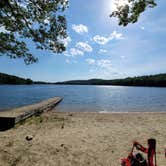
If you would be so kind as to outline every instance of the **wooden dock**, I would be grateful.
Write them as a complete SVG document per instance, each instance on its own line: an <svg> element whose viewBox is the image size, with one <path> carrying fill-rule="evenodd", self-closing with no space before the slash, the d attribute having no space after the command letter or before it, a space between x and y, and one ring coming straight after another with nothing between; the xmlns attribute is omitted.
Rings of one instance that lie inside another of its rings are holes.
<svg viewBox="0 0 166 166"><path fill-rule="evenodd" d="M55 97L47 100L42 101L39 103L31 105L29 105L17 108L2 112L0 112L0 130L6 130L15 126L15 124L16 124L34 115L43 113L44 112L48 111L55 107L55 106L63 99L59 97Z"/></svg>

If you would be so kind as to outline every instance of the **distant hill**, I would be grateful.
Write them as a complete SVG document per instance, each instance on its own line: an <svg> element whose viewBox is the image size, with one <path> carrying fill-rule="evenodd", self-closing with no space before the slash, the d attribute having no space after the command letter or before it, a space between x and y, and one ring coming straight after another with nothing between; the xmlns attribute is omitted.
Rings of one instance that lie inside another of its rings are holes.
<svg viewBox="0 0 166 166"><path fill-rule="evenodd" d="M33 84L33 81L31 79L27 79L19 77L13 75L3 74L5 73L0 73L0 84L13 84L14 85L19 84L17 85L24 84Z"/></svg>
<svg viewBox="0 0 166 166"><path fill-rule="evenodd" d="M162 87L166 87L166 74L159 74L155 75L144 76L134 77L130 77L123 79L106 80L100 79L81 80L74 80L62 82L58 82L55 84L61 84L78 85L114 85L131 86L149 86Z"/></svg>
<svg viewBox="0 0 166 166"><path fill-rule="evenodd" d="M161 74L145 76L134 77L130 77L123 79L116 79L110 80L98 79L80 80L73 80L69 81L52 83L40 81L34 81L28 78L28 79L23 78L12 75L9 75L4 73L0 73L0 84L11 84L15 85L28 84L56 84L75 85L113 85L132 86L148 86L153 87L151 86L158 87L166 87L166 74Z"/></svg>

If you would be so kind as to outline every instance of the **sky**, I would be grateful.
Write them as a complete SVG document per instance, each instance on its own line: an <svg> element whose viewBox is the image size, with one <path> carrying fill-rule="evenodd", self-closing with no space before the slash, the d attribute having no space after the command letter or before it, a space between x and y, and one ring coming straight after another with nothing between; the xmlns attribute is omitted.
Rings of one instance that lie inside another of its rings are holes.
<svg viewBox="0 0 166 166"><path fill-rule="evenodd" d="M118 26L117 20L109 17L109 15L115 7L112 0L70 0L69 7L65 13L67 19L68 33L68 37L65 41L68 50L62 54L57 54L47 51L36 50L35 48L31 47L32 43L28 43L32 53L40 59L37 64L25 65L22 59L12 60L5 56L0 56L0 72L15 75L26 78L30 78L35 81L44 81L53 82L70 80L99 78L104 79L112 79L146 75L162 73L166 73L166 13L165 11L166 1L159 0L155 1L159 4L155 8L146 10L140 17L137 23L128 25L127 27Z"/></svg>

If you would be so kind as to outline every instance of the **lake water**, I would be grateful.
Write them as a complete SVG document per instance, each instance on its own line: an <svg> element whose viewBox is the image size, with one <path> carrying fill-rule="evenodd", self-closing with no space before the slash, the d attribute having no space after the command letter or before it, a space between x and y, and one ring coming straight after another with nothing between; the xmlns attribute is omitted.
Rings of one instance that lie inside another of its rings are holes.
<svg viewBox="0 0 166 166"><path fill-rule="evenodd" d="M91 111L104 112L130 112L139 111L143 112L150 111L152 112L157 111L166 111L166 88L144 87L136 87L114 86L89 86L67 85L0 85L0 111L11 108L21 106L38 102L42 100L47 99L51 97L59 96L63 98L63 100L56 108L56 110L61 111L83 111L87 112Z"/></svg>

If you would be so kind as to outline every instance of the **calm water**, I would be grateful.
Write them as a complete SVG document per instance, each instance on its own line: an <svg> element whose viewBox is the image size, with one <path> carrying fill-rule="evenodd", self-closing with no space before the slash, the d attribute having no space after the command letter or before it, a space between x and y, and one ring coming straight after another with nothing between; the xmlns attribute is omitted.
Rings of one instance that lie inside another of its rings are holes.
<svg viewBox="0 0 166 166"><path fill-rule="evenodd" d="M0 85L0 109L1 111L6 109L20 106L35 103L48 98L56 96L59 96L63 98L63 101L57 106L56 110L61 111L83 111L112 112L149 111L166 111L166 88L141 87L135 87L113 86L90 86L54 85Z"/></svg>

